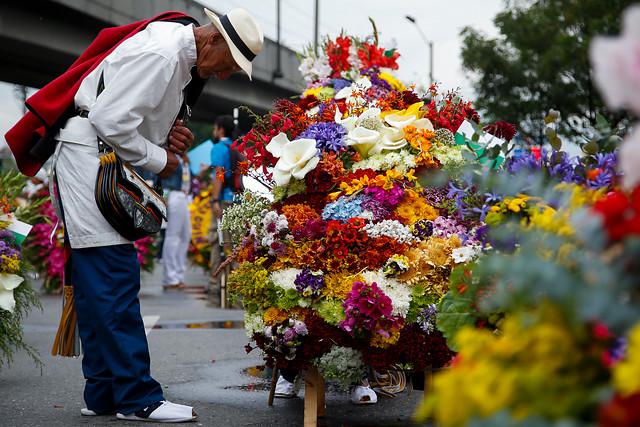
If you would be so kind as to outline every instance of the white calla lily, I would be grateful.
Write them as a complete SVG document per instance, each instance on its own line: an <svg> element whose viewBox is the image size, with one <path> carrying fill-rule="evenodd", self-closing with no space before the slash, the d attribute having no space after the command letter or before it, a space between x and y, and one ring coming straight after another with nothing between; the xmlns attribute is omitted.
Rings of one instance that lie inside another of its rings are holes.
<svg viewBox="0 0 640 427"><path fill-rule="evenodd" d="M367 156L371 154L375 154L375 147L381 142L382 136L380 132L359 126L348 133L347 138L347 145L351 146L363 156Z"/></svg>
<svg viewBox="0 0 640 427"><path fill-rule="evenodd" d="M347 129L347 131L349 131L353 130L356 126L357 117L355 117L351 116L343 119L342 114L338 108L336 108L336 111L334 119L336 123L341 125Z"/></svg>
<svg viewBox="0 0 640 427"><path fill-rule="evenodd" d="M385 150L391 151L400 149L407 145L407 142L404 138L404 133L399 129L386 126L382 128L382 135L383 135L381 143L379 143L380 151Z"/></svg>
<svg viewBox="0 0 640 427"><path fill-rule="evenodd" d="M434 127L432 123L429 119L425 118L421 118L421 119L416 120L412 125L416 127L418 130L423 129L433 132L434 131Z"/></svg>
<svg viewBox="0 0 640 427"><path fill-rule="evenodd" d="M278 158L282 156L282 149L284 145L290 142L286 134L281 132L274 137L273 137L267 146L265 147L267 151L271 153L273 156Z"/></svg>
<svg viewBox="0 0 640 427"><path fill-rule="evenodd" d="M7 311L13 312L15 305L15 301L14 297L13 292L24 280L24 278L15 274L1 273L0 276L0 309L9 310Z"/></svg>
<svg viewBox="0 0 640 427"><path fill-rule="evenodd" d="M266 148L272 154L279 159L274 168L273 173L273 177L277 185L285 185L289 183L292 177L299 179L303 179L307 173L314 169L319 163L318 151L316 147L316 141L313 139L298 139L293 141L289 141L285 133L280 133L270 141Z"/></svg>
<svg viewBox="0 0 640 427"><path fill-rule="evenodd" d="M412 115L389 114L385 118L386 123L393 127L398 129L402 129L407 126L412 125L416 120L416 116Z"/></svg>

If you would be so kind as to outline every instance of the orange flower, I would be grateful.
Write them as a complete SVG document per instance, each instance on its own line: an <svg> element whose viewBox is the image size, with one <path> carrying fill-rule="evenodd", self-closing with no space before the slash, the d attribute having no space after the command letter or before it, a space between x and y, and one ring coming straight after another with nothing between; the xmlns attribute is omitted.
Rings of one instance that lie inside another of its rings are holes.
<svg viewBox="0 0 640 427"><path fill-rule="evenodd" d="M287 219L289 226L291 229L299 227L303 227L309 220L316 220L321 219L317 212L313 209L306 205L300 204L290 204L282 207L282 214L284 214Z"/></svg>
<svg viewBox="0 0 640 427"><path fill-rule="evenodd" d="M272 326L285 320L289 318L287 312L275 307L271 307L267 309L263 315L263 319L266 326Z"/></svg>

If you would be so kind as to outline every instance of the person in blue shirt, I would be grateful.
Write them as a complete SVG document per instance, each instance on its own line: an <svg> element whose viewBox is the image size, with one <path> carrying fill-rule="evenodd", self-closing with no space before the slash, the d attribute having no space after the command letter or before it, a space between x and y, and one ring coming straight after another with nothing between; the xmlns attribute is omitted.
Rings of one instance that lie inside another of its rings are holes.
<svg viewBox="0 0 640 427"><path fill-rule="evenodd" d="M224 184L232 177L231 156L231 149L234 126L233 118L229 115L223 115L216 118L214 123L213 134L214 143L211 152L211 167L213 175L211 201L212 199L212 216L210 230L211 256L210 263L211 270L209 284L209 300L215 306L221 306L220 293L221 277L214 275L222 261L221 250L221 243L226 251L230 252L231 248L230 237L227 232L219 233L218 228L224 209L232 203L234 195L233 189Z"/></svg>

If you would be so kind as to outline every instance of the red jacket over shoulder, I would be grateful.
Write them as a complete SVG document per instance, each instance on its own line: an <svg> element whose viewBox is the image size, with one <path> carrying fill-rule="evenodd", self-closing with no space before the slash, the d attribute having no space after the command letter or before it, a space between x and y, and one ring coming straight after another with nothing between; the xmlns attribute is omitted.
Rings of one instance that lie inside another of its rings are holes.
<svg viewBox="0 0 640 427"><path fill-rule="evenodd" d="M122 42L145 28L150 22L187 19L195 21L187 15L176 11L168 11L149 19L122 26L103 29L79 58L69 67L67 71L46 85L29 98L26 102L29 112L12 127L5 135L6 140L16 160L19 169L24 175L34 176L52 153L51 148L40 154L36 154L31 151L47 133L56 132L60 125L60 121L65 120L65 115L74 105L74 98L79 87L84 78L92 71Z"/></svg>

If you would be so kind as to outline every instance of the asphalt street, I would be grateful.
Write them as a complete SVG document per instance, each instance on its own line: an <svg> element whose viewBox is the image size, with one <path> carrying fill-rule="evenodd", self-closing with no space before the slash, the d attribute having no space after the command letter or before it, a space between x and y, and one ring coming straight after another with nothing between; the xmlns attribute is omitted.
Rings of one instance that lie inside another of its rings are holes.
<svg viewBox="0 0 640 427"><path fill-rule="evenodd" d="M161 264L154 273L144 275L141 296L142 312L147 329L152 361L152 375L164 385L165 395L169 400L194 406L200 420L189 425L209 426L303 426L303 399L277 400L273 407L267 407L266 380L245 373L247 368L262 365L262 360L257 352L247 355L244 348L248 341L241 324L242 310L223 310L209 307L199 285L206 284L206 278L202 271L193 269L186 280L195 287L182 291L163 292L161 285ZM43 310L30 313L25 323L25 340L40 352L44 366L40 370L25 354L17 354L14 363L0 372L0 427L42 426L111 426L124 424L131 426L152 424L119 421L112 417L81 417L83 381L80 359L63 358L50 356L51 345L61 310L61 296L42 296ZM380 398L377 405L364 407L351 405L348 401L348 395L332 392L327 395L327 415L319 424L326 426L409 426L411 415L422 397L422 392L404 393L394 399Z"/></svg>

